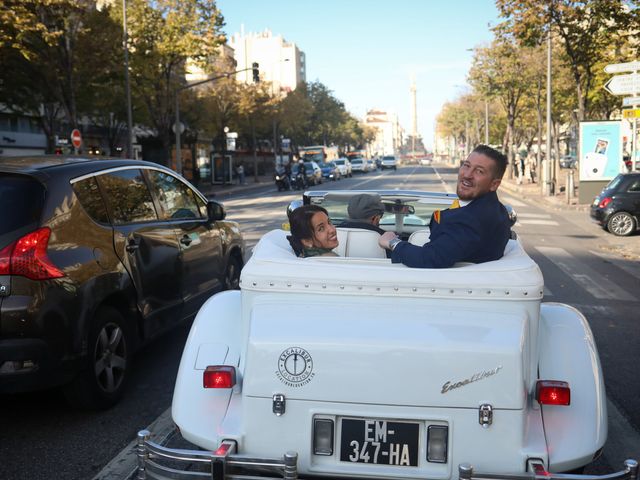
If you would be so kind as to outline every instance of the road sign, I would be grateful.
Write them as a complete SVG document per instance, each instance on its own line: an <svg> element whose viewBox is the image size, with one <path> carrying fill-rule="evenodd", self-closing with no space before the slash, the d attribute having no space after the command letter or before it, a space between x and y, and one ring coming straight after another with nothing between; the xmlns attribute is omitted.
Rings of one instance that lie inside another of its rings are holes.
<svg viewBox="0 0 640 480"><path fill-rule="evenodd" d="M631 119L636 118L640 118L640 109L631 109L629 110L623 110L623 118Z"/></svg>
<svg viewBox="0 0 640 480"><path fill-rule="evenodd" d="M628 97L623 99L623 106L626 107L638 105L640 105L640 97Z"/></svg>
<svg viewBox="0 0 640 480"><path fill-rule="evenodd" d="M604 71L609 74L627 72L632 72L640 70L640 61L634 61L630 62L617 64L612 64L605 66Z"/></svg>
<svg viewBox="0 0 640 480"><path fill-rule="evenodd" d="M605 84L604 88L612 94L615 95L624 95L640 93L640 74L634 72L633 74L617 75L613 77Z"/></svg>
<svg viewBox="0 0 640 480"><path fill-rule="evenodd" d="M71 133L71 140L72 144L75 148L79 148L82 144L82 138L81 133L78 129L74 129Z"/></svg>

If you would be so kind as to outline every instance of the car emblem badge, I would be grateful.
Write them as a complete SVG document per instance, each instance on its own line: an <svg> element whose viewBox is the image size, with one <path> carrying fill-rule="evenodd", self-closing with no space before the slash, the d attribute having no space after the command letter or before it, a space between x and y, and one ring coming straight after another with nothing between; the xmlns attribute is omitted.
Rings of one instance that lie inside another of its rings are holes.
<svg viewBox="0 0 640 480"><path fill-rule="evenodd" d="M476 373L470 377L456 382L454 381L449 381L445 383L442 387L441 394L444 394L454 389L462 387L474 382L485 379L492 376L497 374L503 367L500 365L495 368L490 370L483 371Z"/></svg>
<svg viewBox="0 0 640 480"><path fill-rule="evenodd" d="M283 351L278 358L278 369L275 375L286 385L292 387L299 387L307 384L312 380L315 375L313 371L313 360L310 354L305 349L298 347L290 347Z"/></svg>

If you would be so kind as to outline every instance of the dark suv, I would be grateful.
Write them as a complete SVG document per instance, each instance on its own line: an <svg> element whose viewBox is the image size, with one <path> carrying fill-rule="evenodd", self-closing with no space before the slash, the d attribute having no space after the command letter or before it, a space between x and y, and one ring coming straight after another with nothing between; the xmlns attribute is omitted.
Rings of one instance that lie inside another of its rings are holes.
<svg viewBox="0 0 640 480"><path fill-rule="evenodd" d="M121 397L130 369L132 354L137 347L182 321L193 317L205 300L218 290L238 288L240 272L243 265L244 242L236 222L224 221L225 211L221 204L207 199L190 184L170 170L155 164L139 161L66 157L26 157L0 159L0 362L0 393L17 392L63 385L66 396L75 405L90 408L103 408L114 404Z"/></svg>
<svg viewBox="0 0 640 480"><path fill-rule="evenodd" d="M593 219L604 228L615 235L622 236L630 235L638 228L640 216L640 172L620 174L611 181L593 201L590 214Z"/></svg>

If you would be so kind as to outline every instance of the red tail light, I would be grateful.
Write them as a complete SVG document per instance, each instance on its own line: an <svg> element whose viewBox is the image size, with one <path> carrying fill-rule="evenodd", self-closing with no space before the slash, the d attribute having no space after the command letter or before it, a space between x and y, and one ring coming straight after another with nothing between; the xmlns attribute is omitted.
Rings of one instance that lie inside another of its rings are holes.
<svg viewBox="0 0 640 480"><path fill-rule="evenodd" d="M540 404L553 405L570 405L570 392L569 383L562 381L558 381L538 380L536 386L536 399Z"/></svg>
<svg viewBox="0 0 640 480"><path fill-rule="evenodd" d="M15 245L15 242L0 250L0 275L10 275L11 271L10 266L11 254Z"/></svg>
<svg viewBox="0 0 640 480"><path fill-rule="evenodd" d="M612 202L612 198L610 197L604 197L600 202L598 206L600 208L604 208Z"/></svg>
<svg viewBox="0 0 640 480"><path fill-rule="evenodd" d="M51 262L46 253L51 232L49 228L45 227L39 229L24 236L0 251L0 274L5 275L14 275L23 276L35 280L44 280L62 277L65 274L60 270Z"/></svg>
<svg viewBox="0 0 640 480"><path fill-rule="evenodd" d="M236 372L234 367L230 366L208 366L205 370L203 376L203 388L232 388L236 383Z"/></svg>

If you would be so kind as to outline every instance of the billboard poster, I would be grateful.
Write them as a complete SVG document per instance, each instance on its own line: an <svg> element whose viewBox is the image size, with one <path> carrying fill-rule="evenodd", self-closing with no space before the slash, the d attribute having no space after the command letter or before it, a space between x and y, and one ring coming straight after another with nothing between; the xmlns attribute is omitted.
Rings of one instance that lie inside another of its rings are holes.
<svg viewBox="0 0 640 480"><path fill-rule="evenodd" d="M622 138L621 121L593 121L593 122L580 122L579 165L579 173L580 181L600 181L612 179L623 170Z"/></svg>

